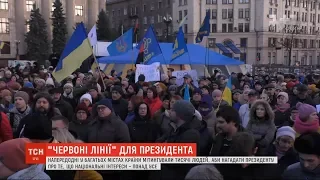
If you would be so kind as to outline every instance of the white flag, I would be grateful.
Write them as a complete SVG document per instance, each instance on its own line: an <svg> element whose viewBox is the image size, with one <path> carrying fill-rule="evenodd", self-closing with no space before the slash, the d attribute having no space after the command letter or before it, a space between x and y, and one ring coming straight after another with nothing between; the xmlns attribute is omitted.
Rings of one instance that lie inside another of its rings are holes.
<svg viewBox="0 0 320 180"><path fill-rule="evenodd" d="M97 43L97 38L96 25L94 25L90 31L88 35L89 40L91 44L91 46L95 46Z"/></svg>

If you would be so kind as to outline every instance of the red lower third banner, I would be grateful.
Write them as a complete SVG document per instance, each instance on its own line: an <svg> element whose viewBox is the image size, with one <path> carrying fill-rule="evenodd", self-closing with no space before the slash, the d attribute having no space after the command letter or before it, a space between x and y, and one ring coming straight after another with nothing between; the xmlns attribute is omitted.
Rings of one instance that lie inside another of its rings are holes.
<svg viewBox="0 0 320 180"><path fill-rule="evenodd" d="M175 157L194 157L197 155L196 144L194 143L163 143L159 144L155 143L116 143L112 144L106 143L59 143L55 144L43 143L30 143L26 145L26 164L42 164L46 163L46 157L118 157L164 157L168 156Z"/></svg>

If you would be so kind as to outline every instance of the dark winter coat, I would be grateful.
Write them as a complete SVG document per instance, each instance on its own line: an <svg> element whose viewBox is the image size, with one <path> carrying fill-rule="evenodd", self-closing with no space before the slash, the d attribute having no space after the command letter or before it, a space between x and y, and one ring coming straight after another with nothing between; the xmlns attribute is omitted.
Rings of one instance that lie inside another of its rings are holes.
<svg viewBox="0 0 320 180"><path fill-rule="evenodd" d="M275 113L275 118L274 122L276 127L279 128L283 126L285 126L289 125L289 124L291 113L290 109L287 110L283 112L276 110Z"/></svg>
<svg viewBox="0 0 320 180"><path fill-rule="evenodd" d="M73 108L67 101L63 100L63 98L60 99L60 100L55 103L55 107L59 109L62 115L65 117L70 121L72 121L73 117Z"/></svg>
<svg viewBox="0 0 320 180"><path fill-rule="evenodd" d="M128 114L128 101L124 99L120 98L119 100L112 100L113 109L114 109L116 115L120 117L123 122L126 118Z"/></svg>
<svg viewBox="0 0 320 180"><path fill-rule="evenodd" d="M69 130L73 131L77 134L78 138L79 139L83 141L85 141L85 138L88 136L89 130L94 122L92 119L88 118L87 120L83 121L76 120L76 119L72 121L69 125Z"/></svg>

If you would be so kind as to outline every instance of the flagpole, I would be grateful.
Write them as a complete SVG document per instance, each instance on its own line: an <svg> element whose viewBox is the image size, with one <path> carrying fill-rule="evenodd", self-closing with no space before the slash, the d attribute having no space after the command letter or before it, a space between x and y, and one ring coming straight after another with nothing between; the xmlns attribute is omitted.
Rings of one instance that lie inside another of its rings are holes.
<svg viewBox="0 0 320 180"><path fill-rule="evenodd" d="M102 77L102 76L99 64L96 58L95 54L93 50L93 48L91 48L94 60L94 63L96 63L96 65L99 70L99 74L104 87L104 92L106 90L106 86Z"/></svg>
<svg viewBox="0 0 320 180"><path fill-rule="evenodd" d="M135 37L135 42L137 46L137 41L138 37L137 39L138 35L136 32ZM132 68L133 70L134 62L134 56L132 55ZM133 55L134 53L133 48L134 50L133 46L132 44L132 53Z"/></svg>

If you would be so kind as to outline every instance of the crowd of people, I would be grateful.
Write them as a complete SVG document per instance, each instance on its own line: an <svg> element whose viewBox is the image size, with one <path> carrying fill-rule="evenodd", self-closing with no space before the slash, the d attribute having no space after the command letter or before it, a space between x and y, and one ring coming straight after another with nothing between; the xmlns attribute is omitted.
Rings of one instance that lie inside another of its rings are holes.
<svg viewBox="0 0 320 180"><path fill-rule="evenodd" d="M27 65L26 67L4 68L0 70L0 179L129 179L150 179L227 180L254 180L258 179L313 180L320 179L320 133L318 113L315 105L320 104L320 75L313 73L306 75L283 74L279 73L275 76L265 75L262 71L257 75L231 73L232 87L232 105L224 99L224 91L229 77L216 72L210 77L201 78L195 86L191 76L186 74L182 85L178 86L176 82L177 78L172 76L173 68L161 75L161 82L145 82L145 75L140 75L135 83L135 70L128 70L126 78L119 77L114 69L109 76L101 71L84 73L76 71L61 82L56 82L52 74L53 68L44 69ZM162 165L161 171L47 171L44 164L25 164L25 143L38 143L197 143L197 156L277 156L278 164L190 164ZM183 99L185 91L189 91L190 100Z"/></svg>

